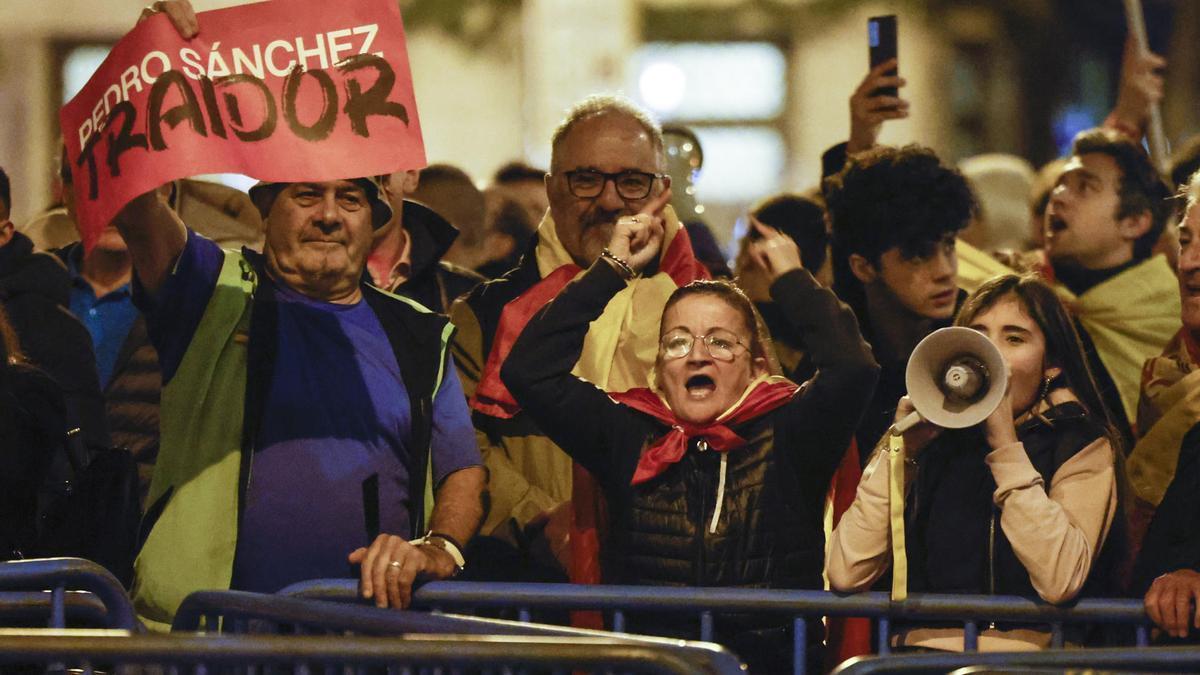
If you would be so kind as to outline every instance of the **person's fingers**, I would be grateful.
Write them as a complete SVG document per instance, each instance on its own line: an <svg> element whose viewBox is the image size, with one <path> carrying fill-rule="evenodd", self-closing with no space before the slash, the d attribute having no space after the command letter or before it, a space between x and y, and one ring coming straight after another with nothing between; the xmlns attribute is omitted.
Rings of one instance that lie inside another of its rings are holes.
<svg viewBox="0 0 1200 675"><path fill-rule="evenodd" d="M882 76L872 82L872 89L884 87L894 87L899 88L904 87L907 83L905 78L898 76ZM877 96L872 98L879 98Z"/></svg>
<svg viewBox="0 0 1200 675"><path fill-rule="evenodd" d="M367 552L367 547L361 547L351 552L348 556L348 561L352 564L357 564L361 563Z"/></svg>
<svg viewBox="0 0 1200 675"><path fill-rule="evenodd" d="M1144 608L1148 616L1156 625L1163 626L1163 615L1161 609L1162 584L1157 580L1148 591L1144 599Z"/></svg>
<svg viewBox="0 0 1200 675"><path fill-rule="evenodd" d="M378 553L373 562L372 571L372 579L374 586L374 599L377 607L386 607L388 600L388 572L391 562L397 559L397 555L390 541L390 535L380 535Z"/></svg>
<svg viewBox="0 0 1200 675"><path fill-rule="evenodd" d="M1161 69L1167 67L1167 60L1163 57L1157 54L1150 52L1146 52L1143 58L1143 62L1148 66L1154 69Z"/></svg>
<svg viewBox="0 0 1200 675"><path fill-rule="evenodd" d="M198 33L198 23L194 10L188 1L180 0L166 0L160 3L156 3L169 17L182 37L189 40Z"/></svg>
<svg viewBox="0 0 1200 675"><path fill-rule="evenodd" d="M399 608L403 607L400 589L400 583L401 571L404 566L403 562L396 564L389 562L388 569L388 574L389 582L387 585L387 606L395 608Z"/></svg>
<svg viewBox="0 0 1200 675"><path fill-rule="evenodd" d="M1193 586L1189 588L1189 593L1194 613L1192 626L1197 629L1200 629L1200 587Z"/></svg>
<svg viewBox="0 0 1200 675"><path fill-rule="evenodd" d="M769 258L766 254L764 240L751 242L749 250L750 255L756 266L760 269L769 273L771 268Z"/></svg>
<svg viewBox="0 0 1200 675"><path fill-rule="evenodd" d="M868 76L874 78L883 76L887 71L898 68L898 58L893 58L879 64L870 70Z"/></svg>
<svg viewBox="0 0 1200 675"><path fill-rule="evenodd" d="M777 237L780 233L774 228L764 224L754 216L749 216L748 220L753 230L757 232L762 237L764 241L768 241Z"/></svg>
<svg viewBox="0 0 1200 675"><path fill-rule="evenodd" d="M360 563L360 575L363 597L369 599L373 597L377 586L375 582L374 569L376 560L380 554L380 544L382 536L376 538L367 549Z"/></svg>
<svg viewBox="0 0 1200 675"><path fill-rule="evenodd" d="M639 210L639 214L651 215L657 217L671 200L672 192L670 188L666 188L658 195L652 198Z"/></svg>
<svg viewBox="0 0 1200 675"><path fill-rule="evenodd" d="M900 97L892 96L877 96L870 99L868 104L864 107L869 111L893 108L907 108L911 106L909 100Z"/></svg>
<svg viewBox="0 0 1200 675"><path fill-rule="evenodd" d="M405 609L411 604L412 592L412 587L417 575L424 569L424 554L413 549L404 560L396 579L396 596L397 602L394 606L400 609Z"/></svg>
<svg viewBox="0 0 1200 675"><path fill-rule="evenodd" d="M1175 628L1177 637L1183 638L1187 636L1193 612L1192 609L1192 597L1190 592L1184 588L1179 588L1175 595L1174 611L1175 617Z"/></svg>
<svg viewBox="0 0 1200 675"><path fill-rule="evenodd" d="M890 110L880 111L876 113L872 113L871 119L876 125L888 120L903 119L908 118L910 114L907 109L902 109L900 110Z"/></svg>

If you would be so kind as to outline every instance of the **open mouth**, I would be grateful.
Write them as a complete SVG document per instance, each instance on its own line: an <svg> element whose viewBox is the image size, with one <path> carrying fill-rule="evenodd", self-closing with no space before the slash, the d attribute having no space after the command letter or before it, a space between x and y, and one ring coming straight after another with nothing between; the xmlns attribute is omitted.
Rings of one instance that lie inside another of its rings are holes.
<svg viewBox="0 0 1200 675"><path fill-rule="evenodd" d="M685 387L690 398L697 399L703 399L710 395L715 391L716 387L715 381L709 376L705 375L694 375L685 382Z"/></svg>
<svg viewBox="0 0 1200 675"><path fill-rule="evenodd" d="M1192 298L1200 297L1200 279L1192 279L1181 284L1184 296L1185 295Z"/></svg>
<svg viewBox="0 0 1200 675"><path fill-rule="evenodd" d="M1048 232L1053 233L1058 233L1068 229L1068 224L1062 218L1055 216L1051 216L1048 221L1047 228Z"/></svg>

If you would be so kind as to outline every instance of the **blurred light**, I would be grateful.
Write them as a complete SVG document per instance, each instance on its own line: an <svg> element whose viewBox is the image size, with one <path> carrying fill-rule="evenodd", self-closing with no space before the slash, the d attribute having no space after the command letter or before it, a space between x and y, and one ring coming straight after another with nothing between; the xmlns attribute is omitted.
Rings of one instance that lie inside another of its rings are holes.
<svg viewBox="0 0 1200 675"><path fill-rule="evenodd" d="M783 53L775 44L765 42L693 43L651 42L641 46L635 54L630 72L633 78L628 89L639 93L639 102L667 120L768 120L782 113L787 85L787 63Z"/></svg>
<svg viewBox="0 0 1200 675"><path fill-rule="evenodd" d="M784 140L776 128L739 126L735 127L698 127L694 128L705 151L705 169L697 183L697 196L704 201L724 203L747 202L778 191L786 168Z"/></svg>
<svg viewBox="0 0 1200 675"><path fill-rule="evenodd" d="M111 50L111 46L103 45L83 45L70 50L63 62L62 73L63 88L62 93L62 100L64 104L74 97L85 85L102 63Z"/></svg>
<svg viewBox="0 0 1200 675"><path fill-rule="evenodd" d="M1077 105L1068 107L1057 112L1052 121L1052 126L1055 143L1061 157L1069 155L1074 136L1080 132L1097 126L1101 113Z"/></svg>
<svg viewBox="0 0 1200 675"><path fill-rule="evenodd" d="M643 69L639 78L639 93L646 106L660 115L667 116L676 110L683 100L687 86L687 74L677 65L666 60L650 64Z"/></svg>

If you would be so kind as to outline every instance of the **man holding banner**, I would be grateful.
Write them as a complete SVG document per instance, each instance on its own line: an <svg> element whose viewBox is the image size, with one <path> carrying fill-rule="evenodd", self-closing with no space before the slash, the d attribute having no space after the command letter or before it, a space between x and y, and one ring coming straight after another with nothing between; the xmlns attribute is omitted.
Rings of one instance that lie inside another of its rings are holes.
<svg viewBox="0 0 1200 675"><path fill-rule="evenodd" d="M107 203L97 203L81 179L81 222L94 234L105 210L131 189L143 189L114 217L134 261L136 301L144 312L163 368L161 447L142 528L149 533L135 563L134 601L149 626L165 626L187 593L221 587L271 593L300 580L359 574L363 596L382 606L407 606L415 578L447 578L463 568L462 550L482 519L483 471L459 380L447 355L452 326L423 307L362 283L373 232L390 220L391 210L376 179L351 177L424 163L396 6L384 1L358 3L343 16L336 7L310 13L333 26L365 26L400 67L372 54L367 61L378 76L373 85L357 79L352 67L338 64L331 42L354 35L350 28L317 33L328 55L298 53L329 70L292 70L284 78L254 78L258 98L238 99L227 76L198 78L200 91L223 86L230 131L243 130L255 113L263 126L274 112L252 109L256 101L281 99L294 123L281 139L216 133L214 116L181 124L200 108L188 104L193 85L172 69L157 74L154 82L176 82L139 100L132 89L90 132L112 157L125 153L120 167L89 164L87 147L68 147L75 165L108 182ZM250 192L264 218L264 253L224 251L187 227L150 186L178 177L179 172L212 170L213 165L268 177ZM275 19L269 30L299 32L313 28L279 24L278 4L250 5L202 15L212 48L200 39L198 22L187 0L155 3L172 21L153 15L117 46L97 75L102 84L129 53L214 52L219 41L244 54L270 37L236 32L259 18ZM358 117L338 105L330 116L326 83L340 77L351 98L376 88L374 110L405 109L403 114ZM158 143L122 145L120 125L145 113ZM368 136L386 141L390 133L401 143L380 152L360 143ZM408 88L392 89L399 70ZM176 106L156 119L155 106ZM321 124L327 133L321 140L310 132Z"/></svg>

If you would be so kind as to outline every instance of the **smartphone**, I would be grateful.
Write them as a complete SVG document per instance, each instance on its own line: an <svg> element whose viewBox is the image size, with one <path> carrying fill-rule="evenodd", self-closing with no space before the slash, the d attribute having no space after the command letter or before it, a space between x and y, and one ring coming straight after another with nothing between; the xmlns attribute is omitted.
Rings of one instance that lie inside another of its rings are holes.
<svg viewBox="0 0 1200 675"><path fill-rule="evenodd" d="M897 57L897 15L886 15L868 18L868 35L870 68L873 69L880 64ZM880 87L871 92L870 96L898 96L898 89L894 87ZM898 75L898 67L887 71L888 75L893 76Z"/></svg>

